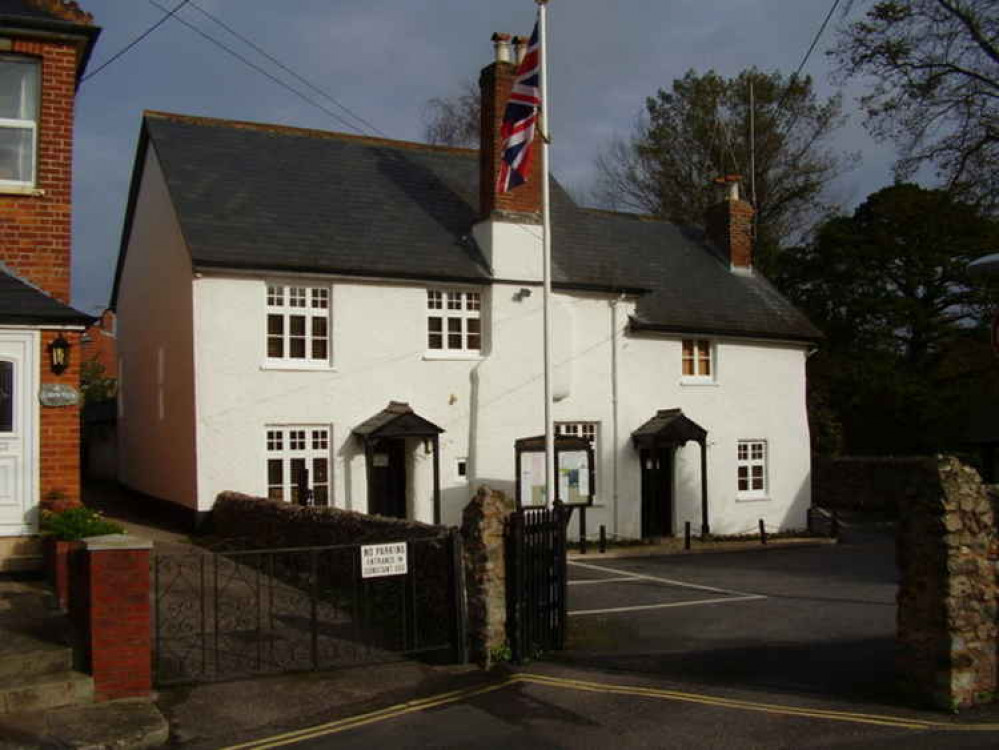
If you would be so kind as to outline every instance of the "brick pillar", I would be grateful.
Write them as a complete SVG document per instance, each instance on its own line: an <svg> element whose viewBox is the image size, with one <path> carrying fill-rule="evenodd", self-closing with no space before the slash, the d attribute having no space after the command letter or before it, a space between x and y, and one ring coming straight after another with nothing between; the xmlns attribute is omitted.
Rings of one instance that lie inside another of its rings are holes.
<svg viewBox="0 0 999 750"><path fill-rule="evenodd" d="M461 531L464 542L468 620L469 655L471 660L486 668L490 666L496 654L506 645L506 576L504 534L506 520L514 509L514 503L501 492L491 492L487 487L481 487L464 510Z"/></svg>
<svg viewBox="0 0 999 750"><path fill-rule="evenodd" d="M74 601L74 619L83 626L89 670L94 679L96 700L149 696L152 686L151 617L149 561L152 542L127 535L115 534L84 539L83 564L84 569L79 579L84 589L79 604Z"/></svg>
<svg viewBox="0 0 999 750"><path fill-rule="evenodd" d="M898 669L901 688L919 702L951 710L993 701L997 688L996 647L997 594L995 565L988 557L997 540L991 504L977 472L952 457L929 458L919 470L925 491L911 498L901 510L897 540L897 555L900 577L898 596Z"/></svg>

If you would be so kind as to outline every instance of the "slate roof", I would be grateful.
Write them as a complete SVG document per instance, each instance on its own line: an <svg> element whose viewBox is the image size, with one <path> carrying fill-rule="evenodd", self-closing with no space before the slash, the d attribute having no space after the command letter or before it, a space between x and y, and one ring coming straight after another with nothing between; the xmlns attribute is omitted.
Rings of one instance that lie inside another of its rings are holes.
<svg viewBox="0 0 999 750"><path fill-rule="evenodd" d="M215 268L315 272L439 281L490 282L490 270L470 234L478 218L478 154L475 150L439 147L324 132L146 112L119 263L119 279L145 147L153 147L158 158L195 268ZM822 335L758 273L749 276L730 273L728 263L706 244L700 232L644 217L581 208L552 180L553 284L561 288L640 292L633 329L807 340L819 339Z"/></svg>
<svg viewBox="0 0 999 750"><path fill-rule="evenodd" d="M87 325L93 321L93 317L85 314L51 297L36 287L20 279L0 264L0 324L33 325Z"/></svg>
<svg viewBox="0 0 999 750"><path fill-rule="evenodd" d="M354 428L353 433L362 438L413 436L418 437L434 436L445 431L441 428L416 414L408 403L391 401L386 408L377 413Z"/></svg>
<svg viewBox="0 0 999 750"><path fill-rule="evenodd" d="M632 433L632 439L636 447L644 447L656 444L685 443L690 440L703 441L707 434L706 430L695 422L684 415L680 408L660 410Z"/></svg>

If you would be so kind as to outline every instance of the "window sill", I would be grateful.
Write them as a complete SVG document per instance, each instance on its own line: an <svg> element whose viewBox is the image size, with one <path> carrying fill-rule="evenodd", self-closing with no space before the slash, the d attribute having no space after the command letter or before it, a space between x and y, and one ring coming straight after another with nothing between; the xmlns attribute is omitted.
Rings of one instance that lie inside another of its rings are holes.
<svg viewBox="0 0 999 750"><path fill-rule="evenodd" d="M767 495L761 496L740 496L736 495L735 502L739 503L760 502L769 502L771 499L771 497Z"/></svg>
<svg viewBox="0 0 999 750"><path fill-rule="evenodd" d="M677 383L682 387L719 387L720 384L715 379L705 378L681 378Z"/></svg>
<svg viewBox="0 0 999 750"><path fill-rule="evenodd" d="M450 351L426 351L421 358L425 361L480 361L485 358L479 353Z"/></svg>
<svg viewBox="0 0 999 750"><path fill-rule="evenodd" d="M8 185L0 184L0 195L19 195L33 197L42 197L46 195L46 190L26 185Z"/></svg>
<svg viewBox="0 0 999 750"><path fill-rule="evenodd" d="M275 362L268 362L260 366L260 371L288 371L311 372L338 372L334 366L327 364L316 364Z"/></svg>

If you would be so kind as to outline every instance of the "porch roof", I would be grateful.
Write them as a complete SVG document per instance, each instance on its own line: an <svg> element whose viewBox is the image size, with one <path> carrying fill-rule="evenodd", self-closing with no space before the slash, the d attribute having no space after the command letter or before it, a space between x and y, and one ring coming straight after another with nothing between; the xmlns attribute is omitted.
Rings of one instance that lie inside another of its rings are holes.
<svg viewBox="0 0 999 750"><path fill-rule="evenodd" d="M388 406L354 428L353 434L366 441L378 438L397 438L408 437L425 438L436 437L445 430L416 414L408 403L391 401Z"/></svg>
<svg viewBox="0 0 999 750"><path fill-rule="evenodd" d="M695 422L684 415L680 408L658 410L655 415L632 433L633 444L637 448L645 448L655 445L684 444L691 440L702 443L706 440L707 431Z"/></svg>

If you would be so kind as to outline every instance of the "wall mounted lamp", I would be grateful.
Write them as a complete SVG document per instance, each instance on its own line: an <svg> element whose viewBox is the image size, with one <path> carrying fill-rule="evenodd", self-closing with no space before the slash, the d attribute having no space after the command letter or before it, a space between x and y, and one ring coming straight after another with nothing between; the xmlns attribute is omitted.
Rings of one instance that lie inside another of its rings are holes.
<svg viewBox="0 0 999 750"><path fill-rule="evenodd" d="M47 346L50 360L50 367L52 372L57 375L61 375L69 366L71 344L60 334Z"/></svg>

